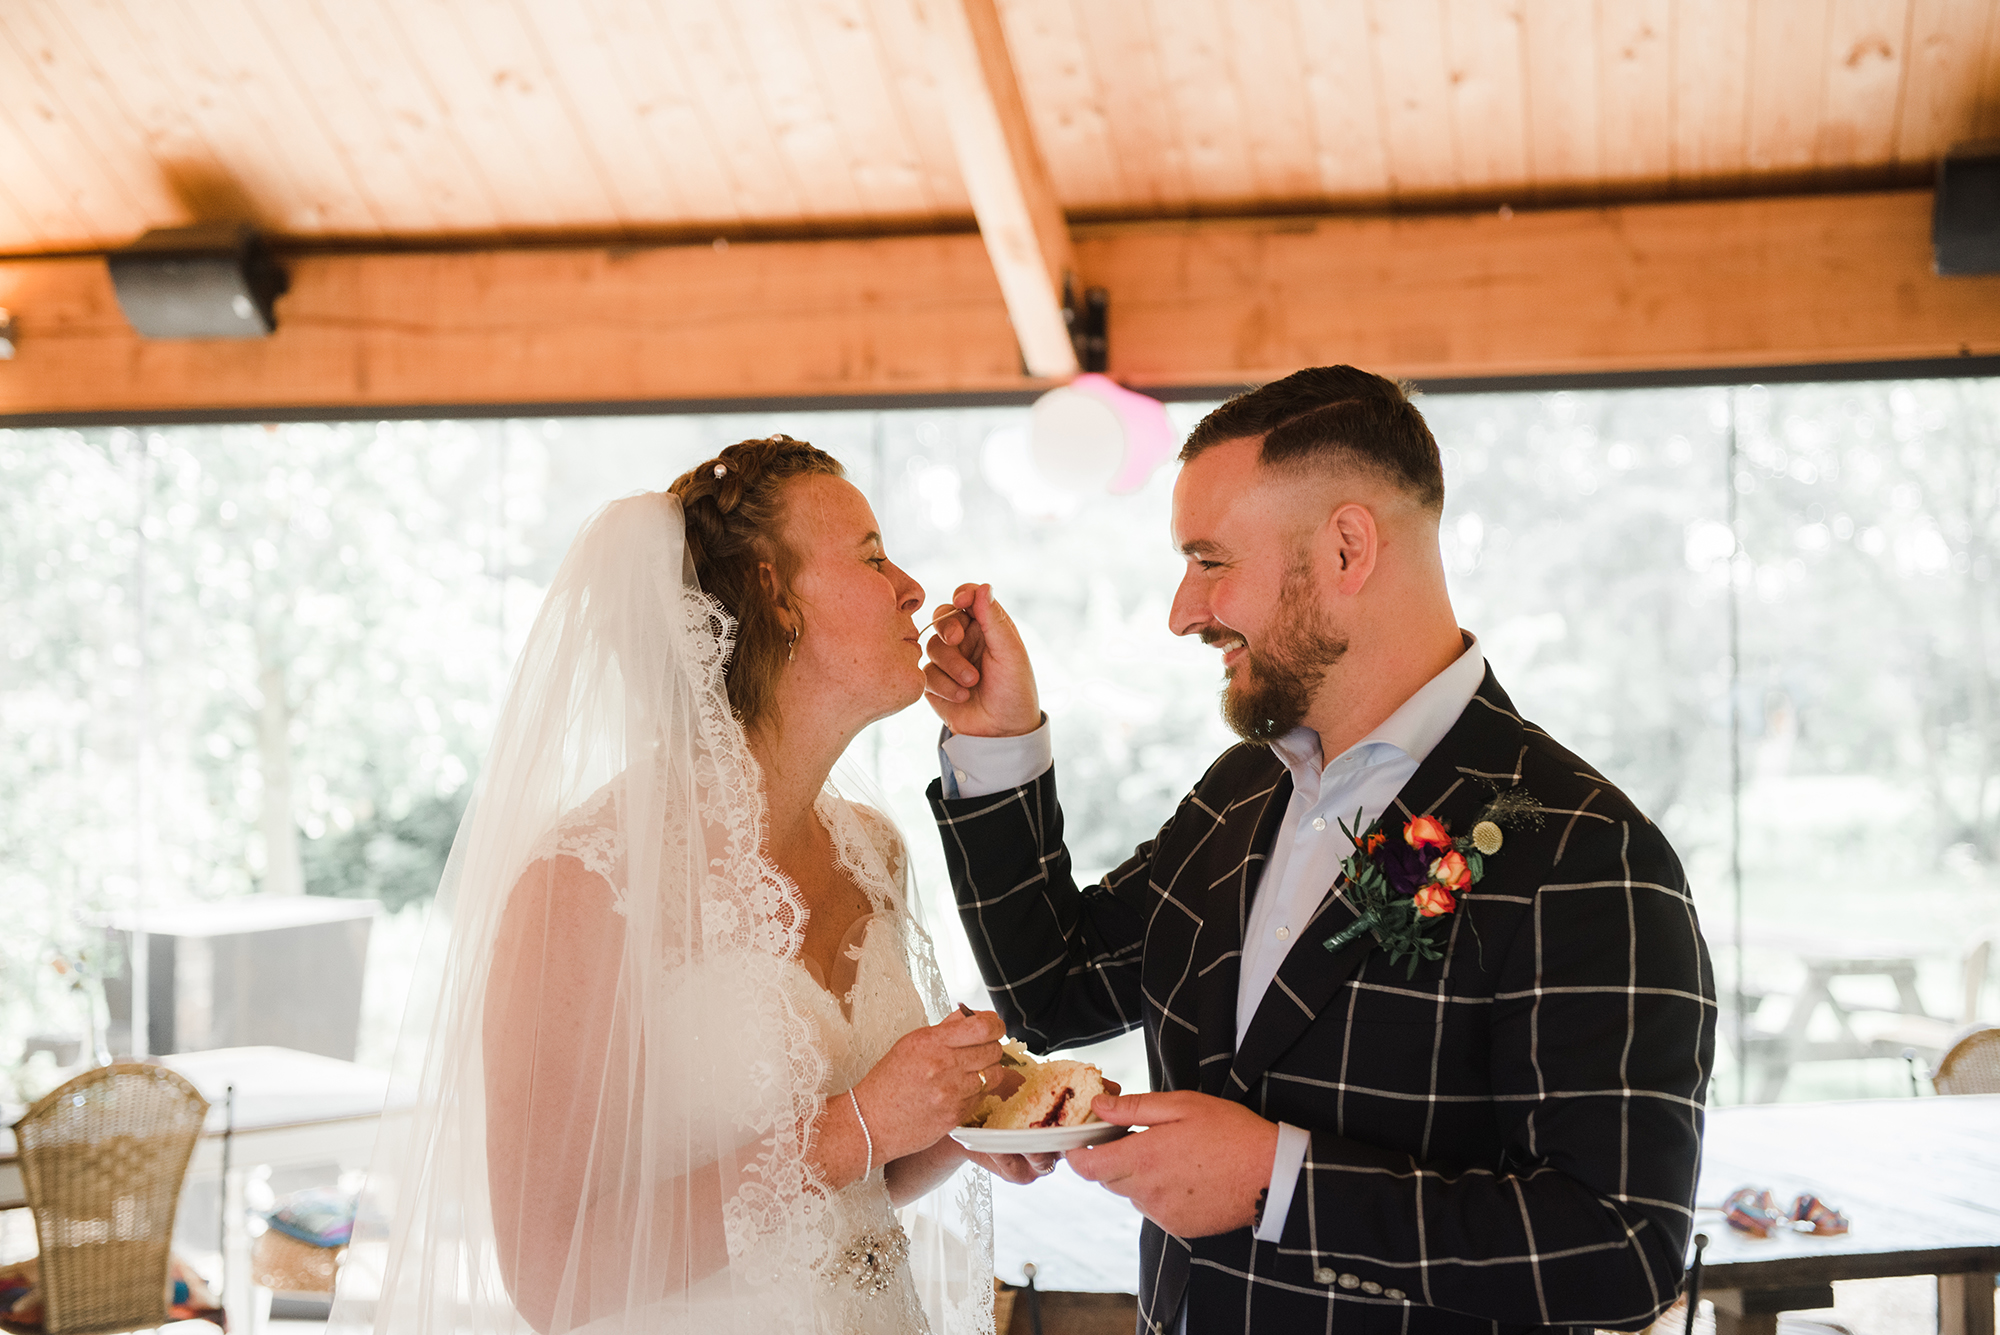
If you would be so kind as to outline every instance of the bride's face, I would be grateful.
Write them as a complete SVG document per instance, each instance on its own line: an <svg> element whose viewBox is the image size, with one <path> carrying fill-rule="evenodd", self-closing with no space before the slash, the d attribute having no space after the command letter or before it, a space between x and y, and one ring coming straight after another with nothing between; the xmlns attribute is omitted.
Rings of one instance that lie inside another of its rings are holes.
<svg viewBox="0 0 2000 1335"><path fill-rule="evenodd" d="M801 562L791 588L803 625L789 674L823 700L857 711L864 723L896 712L920 699L925 688L915 616L924 607L922 587L887 557L876 518L862 493L844 479L812 474L789 482L784 535Z"/></svg>

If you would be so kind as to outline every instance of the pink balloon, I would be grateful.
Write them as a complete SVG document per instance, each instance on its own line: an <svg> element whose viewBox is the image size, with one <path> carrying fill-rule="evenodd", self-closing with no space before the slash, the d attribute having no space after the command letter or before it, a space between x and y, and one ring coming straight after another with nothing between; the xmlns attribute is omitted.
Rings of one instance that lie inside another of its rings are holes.
<svg viewBox="0 0 2000 1335"><path fill-rule="evenodd" d="M1128 389L1099 373L1082 373L1069 383L1069 388L1095 398L1114 410L1124 428L1125 437L1122 466L1105 489L1112 494L1129 494L1141 488L1154 470L1176 452L1174 433L1163 402Z"/></svg>

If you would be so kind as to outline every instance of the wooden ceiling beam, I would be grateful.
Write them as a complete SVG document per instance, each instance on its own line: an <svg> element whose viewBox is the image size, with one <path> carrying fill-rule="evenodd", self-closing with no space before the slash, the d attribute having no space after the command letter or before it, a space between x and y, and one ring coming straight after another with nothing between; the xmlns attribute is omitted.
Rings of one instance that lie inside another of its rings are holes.
<svg viewBox="0 0 2000 1335"><path fill-rule="evenodd" d="M295 257L275 336L243 342L141 341L120 315L102 259L0 261L0 304L17 318L18 354L0 365L0 420L43 414L241 411L310 416L313 410L916 394L1034 390L1051 382L1023 376L1010 318L979 237L963 235L701 246ZM2000 277L1939 278L1930 271L1930 193L1913 192L1432 217L1269 220L1079 228L1077 254L1094 278L1112 285L1111 373L1140 388L1256 384L1307 365L1345 362L1417 380L2000 356Z"/></svg>
<svg viewBox="0 0 2000 1335"><path fill-rule="evenodd" d="M1040 377L1069 378L1080 370L1063 313L1064 281L1078 271L1070 233L1034 136L994 0L922 0L921 6L950 133L964 182L1029 373Z"/></svg>

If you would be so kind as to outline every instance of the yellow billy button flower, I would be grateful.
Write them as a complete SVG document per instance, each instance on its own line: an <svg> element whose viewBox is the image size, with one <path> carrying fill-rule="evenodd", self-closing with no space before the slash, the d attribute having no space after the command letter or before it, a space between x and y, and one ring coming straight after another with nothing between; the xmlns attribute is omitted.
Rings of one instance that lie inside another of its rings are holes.
<svg viewBox="0 0 2000 1335"><path fill-rule="evenodd" d="M1474 848L1483 856L1491 856L1499 851L1503 843L1503 833L1501 827L1493 821L1487 820L1476 823L1470 833Z"/></svg>

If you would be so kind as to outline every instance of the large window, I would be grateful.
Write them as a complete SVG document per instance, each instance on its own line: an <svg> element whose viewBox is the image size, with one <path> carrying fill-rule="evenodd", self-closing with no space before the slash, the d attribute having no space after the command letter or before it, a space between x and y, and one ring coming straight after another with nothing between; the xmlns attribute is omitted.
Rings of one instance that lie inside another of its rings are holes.
<svg viewBox="0 0 2000 1335"><path fill-rule="evenodd" d="M1134 496L1075 496L1046 487L1028 465L1023 408L724 416L0 431L0 614L7 629L0 688L0 891L13 929L0 937L0 1067L15 1061L28 1035L84 1028L90 991L49 963L89 952L92 916L142 905L296 892L380 899L361 1057L383 1061L401 999L393 987L466 799L512 652L570 535L606 499L665 482L727 441L783 430L842 457L882 518L891 550L939 601L961 580L990 580L1030 636L1055 739L1078 870L1101 873L1148 835L1229 738L1217 718L1214 653L1168 634L1165 614L1180 565L1166 537L1171 465ZM1969 380L1427 397L1422 402L1447 460L1445 547L1455 603L1521 710L1623 786L1664 827L1687 864L1725 989L1785 997L1813 951L1853 942L1918 960L1921 995L1934 1014L1958 1013L1960 952L2000 927L1993 669L1989 666L2000 383ZM970 996L978 984L955 926L920 790L935 773L936 720L920 705L864 735L850 760L873 777L911 839L952 985ZM1784 1097L1899 1093L1908 1080L1896 1062L1822 1062L1796 1068ZM1844 981L1850 1004L1895 1004L1887 981ZM1733 1102L1746 1090L1725 1050L1715 1096ZM1125 1079L1145 1078L1130 1044L1106 1055ZM1780 1000L1745 1023L1782 1021ZM1183 428L1207 405L1174 405Z"/></svg>

